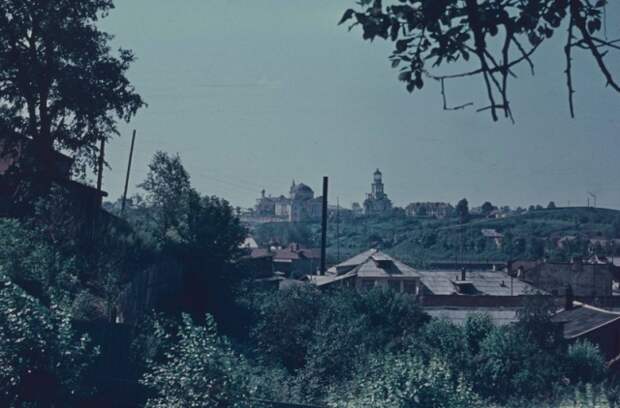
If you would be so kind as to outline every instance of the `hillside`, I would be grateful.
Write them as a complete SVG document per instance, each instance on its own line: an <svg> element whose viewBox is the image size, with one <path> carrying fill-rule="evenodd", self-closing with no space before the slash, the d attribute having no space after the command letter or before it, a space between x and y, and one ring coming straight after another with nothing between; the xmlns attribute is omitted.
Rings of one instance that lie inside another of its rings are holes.
<svg viewBox="0 0 620 408"><path fill-rule="evenodd" d="M338 235L336 223L331 219L328 228L328 256L332 262L342 259L371 247L378 247L409 263L420 265L433 261L458 259L471 260L506 260L511 258L534 259L544 256L557 260L567 260L576 255L585 256L593 249L600 253L616 253L616 249L607 245L606 240L620 237L620 211L607 209L572 207L571 208L543 209L499 219L473 218L461 225L456 218L441 220L426 218L412 218L400 216L373 218L365 217L341 220ZM264 245L273 240L283 244L294 242L316 247L320 241L320 223L308 223L269 223L256 226L253 231L259 243ZM483 230L493 230L503 236L497 240L483 235ZM593 246L588 240L601 239L601 244Z"/></svg>

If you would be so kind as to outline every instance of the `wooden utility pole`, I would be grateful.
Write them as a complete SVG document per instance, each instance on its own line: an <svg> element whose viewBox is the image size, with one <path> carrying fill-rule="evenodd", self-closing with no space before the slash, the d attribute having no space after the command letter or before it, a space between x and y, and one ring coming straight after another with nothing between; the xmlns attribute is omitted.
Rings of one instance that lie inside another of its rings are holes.
<svg viewBox="0 0 620 408"><path fill-rule="evenodd" d="M133 131L131 144L127 170L125 183L121 209L121 216L123 216L125 210L127 193L129 181L132 162L136 134L136 130L134 129Z"/></svg>
<svg viewBox="0 0 620 408"><path fill-rule="evenodd" d="M339 225L340 221L339 214L340 209L339 202L339 196L337 199L336 221L336 227L337 247L337 257L336 262L339 263L340 261L340 230Z"/></svg>
<svg viewBox="0 0 620 408"><path fill-rule="evenodd" d="M326 252L327 230L328 204L328 177L324 176L323 179L322 216L321 243L321 256L320 275L324 275L326 271Z"/></svg>
<svg viewBox="0 0 620 408"><path fill-rule="evenodd" d="M105 161L105 138L102 137L100 144L100 149L98 161L98 172L97 185L97 189L101 194L102 188L102 183L103 169Z"/></svg>

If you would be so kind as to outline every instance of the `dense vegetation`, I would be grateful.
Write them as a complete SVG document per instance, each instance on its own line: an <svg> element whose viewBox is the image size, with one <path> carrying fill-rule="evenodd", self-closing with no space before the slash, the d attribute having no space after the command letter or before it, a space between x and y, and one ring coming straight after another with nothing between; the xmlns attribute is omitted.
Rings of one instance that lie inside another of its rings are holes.
<svg viewBox="0 0 620 408"><path fill-rule="evenodd" d="M513 259L538 259L545 257L554 260L568 260L575 256L587 256L594 252L600 254L617 254L620 249L610 245L590 244L589 240L610 240L620 237L620 212L614 210L576 207L572 208L553 208L545 209L532 207L529 211L515 214L505 218L494 219L481 216L476 217L470 216L464 223L458 216L441 220L427 217L407 217L399 213L383 217L342 218L338 227L339 236L334 220L328 226L328 254L332 261L342 260L371 247L380 248L405 261L415 265L422 265L434 261L461 260L488 260L503 261ZM320 224L316 222L302 223L269 223L256 226L254 233L259 242L266 244L273 241L285 244L293 241L307 246L317 245L320 241ZM492 229L503 235L499 246L494 239L483 236L482 229Z"/></svg>
<svg viewBox="0 0 620 408"><path fill-rule="evenodd" d="M123 376L122 370L131 371L135 387L143 387L139 402L149 407L185 406L254 407L269 401L285 401L331 407L444 407L521 406L557 403L574 396L614 401L617 395L600 351L590 343L567 344L550 318L554 308L536 297L521 310L518 323L496 328L487 315L471 315L463 326L431 318L406 294L377 290L361 293L347 289L323 291L304 285L278 291L257 288L235 265L240 253L238 246L246 234L228 203L215 197L200 196L193 188L179 157L157 152L143 187L144 195L133 199L124 216L127 221L109 216L94 228L77 228L81 221L72 218L71 202L58 190L39 200L31 218L0 221L0 321L3 329L0 339L2 403L11 407L27 402L34 406L74 406L99 399L98 381L107 376ZM97 344L79 329L78 320L102 323L107 330L117 330L112 322L122 310L126 290L141 272L171 262L180 270L184 284L163 304L138 311L127 339L126 367L117 366L111 374L97 373L101 356L110 357L109 343ZM376 220L376 225L395 225L403 232L408 224L426 228L440 224L449 232L454 221L400 218ZM499 220L469 219L466 228L473 230L493 222L497 229L514 219ZM539 222L539 215L533 212L511 227L516 230L526 222ZM565 225L561 210L544 214L546 224L556 215L558 225ZM311 231L312 225L294 225ZM359 223L358 228L368 228L368 223ZM32 395L34 385L42 391Z"/></svg>

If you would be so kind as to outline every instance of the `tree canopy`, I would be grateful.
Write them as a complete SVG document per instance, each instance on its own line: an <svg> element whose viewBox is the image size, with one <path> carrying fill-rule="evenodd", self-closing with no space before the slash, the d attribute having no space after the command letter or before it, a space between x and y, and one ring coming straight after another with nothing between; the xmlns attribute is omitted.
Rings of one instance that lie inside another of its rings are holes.
<svg viewBox="0 0 620 408"><path fill-rule="evenodd" d="M493 120L497 121L500 113L513 120L508 88L510 78L516 77L515 68L524 64L534 73L533 55L559 30L566 28L564 47L566 80L570 113L574 117L572 61L574 52L583 50L590 54L599 70L607 87L620 93L620 84L616 79L605 58L607 52L619 50L618 40L608 40L605 35L604 16L607 0L410 0L391 1L373 0L359 0L359 8L346 10L340 22L354 21L350 28L359 25L363 28L363 39L372 40L378 37L394 42L395 48L390 57L393 67L400 67L399 80L405 82L408 92L423 88L427 78L440 82L444 110L458 110L474 104L469 102L454 106L448 106L445 85L446 81L478 76L482 78L488 103L477 111L490 111ZM445 65L456 66L459 71L451 72L444 69Z"/></svg>
<svg viewBox="0 0 620 408"><path fill-rule="evenodd" d="M130 50L122 49L113 54L110 44L113 36L100 30L96 24L114 8L113 0L4 0L0 9L0 131L7 139L32 138L34 154L41 158L49 158L54 148L62 148L76 153L91 165L95 164L98 151L98 142L109 138L117 133L116 123L118 119L129 121L144 103L127 78L126 73L135 57ZM36 161L50 165L53 160Z"/></svg>

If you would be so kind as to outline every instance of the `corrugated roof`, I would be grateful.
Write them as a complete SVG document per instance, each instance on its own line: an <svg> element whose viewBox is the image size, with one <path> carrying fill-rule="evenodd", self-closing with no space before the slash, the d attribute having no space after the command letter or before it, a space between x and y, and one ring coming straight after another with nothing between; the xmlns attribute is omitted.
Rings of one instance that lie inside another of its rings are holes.
<svg viewBox="0 0 620 408"><path fill-rule="evenodd" d="M515 296L541 292L533 286L525 282L512 278L507 273L500 271L468 271L466 274L466 281L472 284L480 294L484 295L503 296ZM438 295L444 295L457 294L458 292L454 282L459 282L462 274L458 271L423 271L419 270L416 272L420 275L422 284L433 294Z"/></svg>
<svg viewBox="0 0 620 408"><path fill-rule="evenodd" d="M365 251L350 258L328 269L328 273L336 273L337 268L346 267L354 267L358 266L367 260L367 259L378 251L375 249L370 249Z"/></svg>
<svg viewBox="0 0 620 408"><path fill-rule="evenodd" d="M620 319L620 313L613 312L608 310L600 309L593 306L574 301L574 308L569 310L562 310L552 317L552 321L558 323L563 323L564 337L570 339L578 337L595 329L606 325Z"/></svg>
<svg viewBox="0 0 620 408"><path fill-rule="evenodd" d="M328 275L324 276L314 276L311 280L318 286L326 285L352 277L357 276L364 278L410 277L420 277L415 269L401 262L378 250L372 249L355 256L331 268ZM345 267L354 268L350 271L340 276L336 276L336 268L341 268Z"/></svg>

